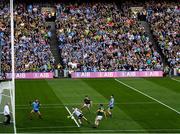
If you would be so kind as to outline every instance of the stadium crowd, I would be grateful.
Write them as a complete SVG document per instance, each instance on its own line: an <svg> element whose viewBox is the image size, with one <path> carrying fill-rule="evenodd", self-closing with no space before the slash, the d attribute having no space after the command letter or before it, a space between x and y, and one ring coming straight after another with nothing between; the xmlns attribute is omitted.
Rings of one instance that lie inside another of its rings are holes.
<svg viewBox="0 0 180 134"><path fill-rule="evenodd" d="M70 70L81 71L110 71L133 70L162 70L162 65L159 53L153 48L148 36L145 31L144 27L134 18L130 14L130 10L124 5L120 11L115 4L109 4L97 3L95 4L67 5L62 7L57 20L57 33L60 44L59 47L61 51L61 55L63 59L63 63L65 67Z"/></svg>
<svg viewBox="0 0 180 134"><path fill-rule="evenodd" d="M134 70L163 70L163 64L159 54L154 48L144 28L140 23L137 18L132 15L129 6L125 4L119 7L114 3L83 3L81 4L56 4L57 10L57 17L56 21L57 35L59 43L59 49L61 54L62 62L64 69L74 71L111 71ZM50 28L45 25L46 17L47 14L42 14L40 5L31 5L19 4L15 6L14 12L15 38L15 54L16 72L40 72L53 71L55 60L50 50L50 43L49 43L51 35ZM167 59L170 66L173 67L179 67L180 63L180 40L179 25L180 13L179 6L172 4L163 3L159 4L151 2L144 6L143 14L146 10L147 20L151 26L154 36ZM10 24L10 17L9 4L4 4L2 0L0 3L0 33L2 49L2 72L11 72Z"/></svg>
<svg viewBox="0 0 180 134"><path fill-rule="evenodd" d="M3 72L7 72L7 71L11 70L10 64L11 66L10 55L10 35L9 37L10 31L10 19L9 4L3 4L3 1L0 1L0 46L2 50L0 50L2 55L0 58L1 58L1 67Z"/></svg>
<svg viewBox="0 0 180 134"><path fill-rule="evenodd" d="M150 12L148 17L148 21L150 24L154 35L163 53L168 60L170 67L180 67L180 5L179 7L177 3L172 4L169 4L165 2L157 4L153 3L152 3L150 7L147 8L152 10Z"/></svg>
<svg viewBox="0 0 180 134"><path fill-rule="evenodd" d="M36 5L32 6L32 5L27 6L22 4L19 4L15 6L14 13L14 23L15 27L14 31L15 31L14 35L15 35L14 39L15 45L15 59L16 67L15 65L16 72L39 72L50 71L53 69L54 63L54 59L52 54L50 50L49 39L51 35L49 28L45 26L44 21L45 23L44 15L40 13L40 8ZM1 21L0 20L1 30L1 35L2 55L2 71L6 72L10 72L11 70L11 60L10 33L10 11L9 4L5 4L7 5L2 5L0 14L1 13L0 17Z"/></svg>

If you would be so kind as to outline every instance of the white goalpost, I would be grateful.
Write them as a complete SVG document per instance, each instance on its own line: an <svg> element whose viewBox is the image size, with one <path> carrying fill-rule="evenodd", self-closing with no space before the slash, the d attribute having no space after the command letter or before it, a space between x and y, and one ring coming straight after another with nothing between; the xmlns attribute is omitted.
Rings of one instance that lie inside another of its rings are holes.
<svg viewBox="0 0 180 134"><path fill-rule="evenodd" d="M13 124L14 128L14 133L16 134L16 125L15 110L15 63L14 59L15 61L14 57L15 59L14 53L15 55L14 48L14 22L13 7L13 0L10 0L10 16L11 20L10 18L11 22L10 20L11 24L11 61L12 61L11 65L12 73L11 71L12 75L12 87L10 91L11 91L10 93L12 97L11 99L12 107Z"/></svg>
<svg viewBox="0 0 180 134"><path fill-rule="evenodd" d="M10 28L11 26L10 34L11 50L11 72L12 76L10 80L6 81L0 81L0 123L3 123L4 121L4 115L3 113L4 107L8 102L10 110L11 114L11 123L13 123L14 133L16 134L16 128L15 111L15 63L14 59L15 55L14 46L14 24L13 7L13 0L10 0ZM0 68L0 74L1 72L1 67ZM0 65L1 66L1 63Z"/></svg>

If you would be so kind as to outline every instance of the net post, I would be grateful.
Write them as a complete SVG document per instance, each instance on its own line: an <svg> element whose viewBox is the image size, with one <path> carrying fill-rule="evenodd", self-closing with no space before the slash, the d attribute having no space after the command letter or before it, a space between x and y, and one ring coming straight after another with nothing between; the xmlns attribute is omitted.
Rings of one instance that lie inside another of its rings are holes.
<svg viewBox="0 0 180 134"><path fill-rule="evenodd" d="M16 126L15 111L15 63L14 59L15 61L14 56L15 58L14 53L15 55L14 48L14 22L13 7L13 0L10 0L10 14L11 30L11 63L12 61L11 65L12 73L11 72L12 76L12 112L14 113L12 113L14 120L13 119L14 132L15 134L17 133L16 130Z"/></svg>

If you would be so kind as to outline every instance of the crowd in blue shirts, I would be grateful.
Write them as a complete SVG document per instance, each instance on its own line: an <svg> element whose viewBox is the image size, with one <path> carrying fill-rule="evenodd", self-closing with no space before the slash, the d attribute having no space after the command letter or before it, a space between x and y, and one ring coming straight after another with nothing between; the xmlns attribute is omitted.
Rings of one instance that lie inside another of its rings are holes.
<svg viewBox="0 0 180 134"><path fill-rule="evenodd" d="M63 66L67 69L73 71L110 71L133 70L162 70L162 64L159 53L152 47L152 43L149 38L144 28L137 20L138 19L131 16L131 9L123 4L120 10L115 3L99 3L93 4L87 3L85 4L73 4L63 5L59 4L58 7L57 28L57 33L59 41L59 48L61 52L61 56L63 60Z"/></svg>
<svg viewBox="0 0 180 134"><path fill-rule="evenodd" d="M34 5L18 4L14 6L14 23L15 27L14 31L15 55L15 66L16 72L43 72L52 71L54 67L54 58L50 50L49 37L50 39L51 34L48 28L43 24L45 24L45 20L43 15L41 12L39 5ZM11 53L10 32L10 5L8 4L3 4L3 1L1 1L0 16L0 28L1 26L0 33L1 37L2 53L2 59L1 57L2 65L2 71L5 72L11 72Z"/></svg>
<svg viewBox="0 0 180 134"><path fill-rule="evenodd" d="M164 55L167 59L170 67L172 67L176 68L180 67L180 7L179 3L170 3L162 2L157 4L152 2L148 7L150 10L151 11L147 18L149 23L150 23L152 30L156 40Z"/></svg>

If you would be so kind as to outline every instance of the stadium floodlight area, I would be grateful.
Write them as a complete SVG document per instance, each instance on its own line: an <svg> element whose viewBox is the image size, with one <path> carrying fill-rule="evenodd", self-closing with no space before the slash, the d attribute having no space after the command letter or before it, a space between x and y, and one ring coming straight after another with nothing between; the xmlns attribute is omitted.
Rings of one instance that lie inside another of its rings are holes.
<svg viewBox="0 0 180 134"><path fill-rule="evenodd" d="M14 105L13 100L12 85L12 81L6 81L4 82L0 82L0 123L3 123L4 119L3 111L4 109L4 107L8 102L9 106L9 107L12 114L13 108L13 103ZM14 117L11 115L11 121L13 122Z"/></svg>

